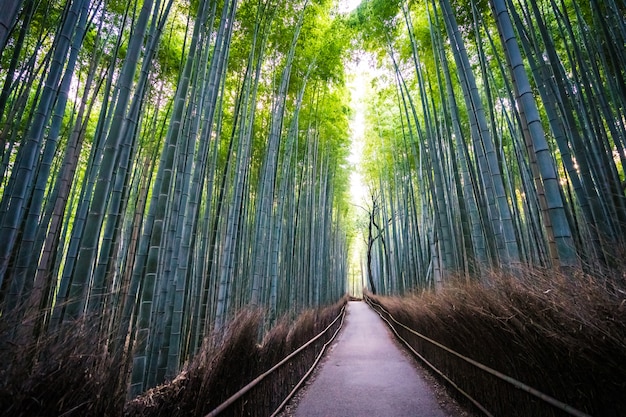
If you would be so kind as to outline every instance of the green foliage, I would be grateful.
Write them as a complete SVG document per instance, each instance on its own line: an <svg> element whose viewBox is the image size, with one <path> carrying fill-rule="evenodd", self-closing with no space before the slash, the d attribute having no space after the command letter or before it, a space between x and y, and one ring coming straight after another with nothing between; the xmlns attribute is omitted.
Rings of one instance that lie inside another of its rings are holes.
<svg viewBox="0 0 626 417"><path fill-rule="evenodd" d="M351 15L349 21L350 26L355 30L362 46L365 50L372 51L376 51L380 54L378 59L383 59L384 52L390 40L395 38L401 27L401 19L398 15L400 1L396 0L392 1L378 0L367 0L362 2Z"/></svg>
<svg viewBox="0 0 626 417"><path fill-rule="evenodd" d="M453 7L456 19L461 31L465 34L468 39L473 38L474 24L474 14L472 9L475 8L479 15L486 17L491 15L491 11L489 7L489 0L473 0L469 1L457 0L451 0L452 6Z"/></svg>
<svg viewBox="0 0 626 417"><path fill-rule="evenodd" d="M366 121L363 171L365 175L365 181L372 189L376 189L380 177L386 181L391 179L393 175L394 157L402 146L402 135L399 110L397 106L397 89L392 85L378 87L378 81L382 81L380 77L372 82L374 88L381 88L372 91L371 100L368 104L366 116Z"/></svg>
<svg viewBox="0 0 626 417"><path fill-rule="evenodd" d="M161 44L156 58L158 65L163 71L159 78L169 79L175 79L181 71L185 52L183 48L187 43L185 39L189 36L187 25L187 20L193 17L185 14L190 14L190 10L185 10L181 4L176 4L175 8L164 30L164 38Z"/></svg>

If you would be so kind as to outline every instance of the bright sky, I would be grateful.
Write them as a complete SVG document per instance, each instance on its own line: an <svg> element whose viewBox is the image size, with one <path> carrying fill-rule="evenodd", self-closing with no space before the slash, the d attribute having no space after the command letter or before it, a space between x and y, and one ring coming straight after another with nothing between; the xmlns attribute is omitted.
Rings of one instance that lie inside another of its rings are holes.
<svg viewBox="0 0 626 417"><path fill-rule="evenodd" d="M354 78L349 82L352 98L351 106L354 112L354 116L350 123L351 136L351 152L349 160L353 167L350 180L351 184L352 204L363 206L366 195L366 190L360 170L361 160L362 160L365 125L365 109L364 96L366 88L366 68L367 64L362 60L358 63L352 62L349 67L349 72L354 73Z"/></svg>
<svg viewBox="0 0 626 417"><path fill-rule="evenodd" d="M363 155L363 150L365 127L365 96L368 79L368 65L366 59L355 60L348 64L348 86L351 92L352 99L351 106L354 113L350 122L351 138L351 152L348 160L352 167L350 179L350 187L352 204L365 208L367 199L367 190L364 184L361 172L361 162ZM364 248L362 237L357 237L351 246L351 256L348 281L348 290L353 296L362 297L363 273L362 267ZM358 7L362 0L339 0L337 10L341 13L349 13ZM355 207L355 213L363 209Z"/></svg>
<svg viewBox="0 0 626 417"><path fill-rule="evenodd" d="M348 13L355 9L360 4L361 0L339 0L339 12L344 13Z"/></svg>
<svg viewBox="0 0 626 417"><path fill-rule="evenodd" d="M358 63L354 60L348 64L347 72L352 76L348 78L348 86L351 92L353 116L350 122L351 140L351 152L348 159L353 168L350 177L350 188L352 204L356 206L367 207L367 192L361 172L361 161L363 157L363 151L365 127L365 97L368 79L368 63L362 58ZM365 249L362 236L358 236L351 244L351 258L349 267L348 290L352 295L358 297L362 297L363 273L362 263ZM354 207L354 213L362 214L362 208Z"/></svg>

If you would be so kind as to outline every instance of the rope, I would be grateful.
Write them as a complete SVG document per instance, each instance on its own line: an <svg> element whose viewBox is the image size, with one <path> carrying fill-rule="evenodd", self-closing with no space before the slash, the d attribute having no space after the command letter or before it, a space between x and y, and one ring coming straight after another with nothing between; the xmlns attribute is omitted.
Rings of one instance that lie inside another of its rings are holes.
<svg viewBox="0 0 626 417"><path fill-rule="evenodd" d="M259 376L242 388L205 416L206 417L214 417L218 415L240 398L268 376L286 363L321 337L342 317L342 323L345 310L345 304L336 318L323 330L316 336L290 354L267 371Z"/></svg>
<svg viewBox="0 0 626 417"><path fill-rule="evenodd" d="M575 417L591 417L590 415L576 409L575 408L533 388L514 378L504 374L459 353L437 342L399 322L381 305L372 300L366 296L367 303L376 311L375 305L387 314L392 321L416 336L463 360L488 373L530 394ZM448 381L451 381L431 364L418 354L410 347L411 351L427 363L434 370ZM408 342L401 338L393 326L387 320L383 318L390 326L396 335L408 346ZM458 390L475 404L477 403L463 391ZM491 416L481 405L479 408L488 415ZM458 388L453 382L453 387Z"/></svg>

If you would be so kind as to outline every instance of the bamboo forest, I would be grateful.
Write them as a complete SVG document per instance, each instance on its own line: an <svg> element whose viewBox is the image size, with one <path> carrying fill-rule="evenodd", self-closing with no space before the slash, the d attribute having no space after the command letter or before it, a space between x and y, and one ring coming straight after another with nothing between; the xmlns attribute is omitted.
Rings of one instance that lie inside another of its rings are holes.
<svg viewBox="0 0 626 417"><path fill-rule="evenodd" d="M594 381L623 394L626 384L626 285L626 4L625 0L269 0L1 0L0 9L0 414L14 415L203 415L327 326L346 300L371 296L383 305L424 306L440 302L455 310L478 306L467 315L520 320L516 331L532 332L531 311L563 311L561 325L572 317L567 346L602 343L595 353L618 373ZM254 415L266 415L269 387L258 393ZM227 350L228 341L244 333L252 337L247 347ZM429 310L424 316L437 316L443 329L450 310ZM231 387L219 381L232 380L238 365L247 372ZM502 314L485 304L498 291ZM512 286L544 298L513 297ZM584 403L578 407L611 415L624 415ZM186 412L172 411L184 398L194 403ZM589 395L589 404L607 403L600 394ZM472 328L469 332L485 343L497 344ZM532 338L549 341L556 330Z"/></svg>

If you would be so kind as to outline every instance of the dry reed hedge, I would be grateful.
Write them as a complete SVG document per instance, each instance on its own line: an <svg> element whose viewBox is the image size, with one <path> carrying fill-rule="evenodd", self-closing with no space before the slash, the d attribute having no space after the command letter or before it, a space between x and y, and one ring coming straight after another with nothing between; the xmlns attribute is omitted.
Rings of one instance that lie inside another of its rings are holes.
<svg viewBox="0 0 626 417"><path fill-rule="evenodd" d="M258 312L243 311L230 324L223 342L215 350L208 341L198 355L175 380L150 390L126 404L124 416L203 416L215 408L255 378L266 371L327 327L337 315L347 300L343 299L335 305L319 310L308 310L299 315L294 321L284 318L266 334L261 344L257 343L262 317ZM331 332L297 356L295 360L277 370L222 413L221 416L266 416L271 414L310 367L322 346L330 336Z"/></svg>
<svg viewBox="0 0 626 417"><path fill-rule="evenodd" d="M119 364L114 364L98 339L96 330L83 321L67 324L56 332L36 342L30 341L21 342L12 336L16 328L13 321L4 316L3 327L0 331L0 415L15 416L119 416L124 403L124 389L119 383Z"/></svg>
<svg viewBox="0 0 626 417"><path fill-rule="evenodd" d="M402 298L372 297L385 306L396 319L417 331L460 353L523 382L580 410L595 416L626 416L626 296L621 275L611 280L598 279L582 273L562 274L544 271L529 270L515 278L493 274L487 284L471 283L456 283L435 294L428 292ZM566 414L446 353L402 329L401 334L421 353L494 414L506 416L558 416Z"/></svg>
<svg viewBox="0 0 626 417"><path fill-rule="evenodd" d="M259 336L263 328L263 317L259 311L244 311L232 320L224 333L207 338L201 350L174 380L154 388L131 401L126 400L127 381L120 374L124 358L114 359L113 355L106 352L104 341L98 339L98 330L89 328L85 322L69 324L55 334L35 343L16 344L14 334L18 322L5 315L0 322L0 415L19 417L46 416L203 416L220 404L231 395L324 329L338 314L347 299L343 299L335 305L317 310L306 311L294 319L284 318L269 330L259 345ZM325 337L304 352L293 362L274 374L224 412L222 416L266 416L272 412L306 371L325 342Z"/></svg>

